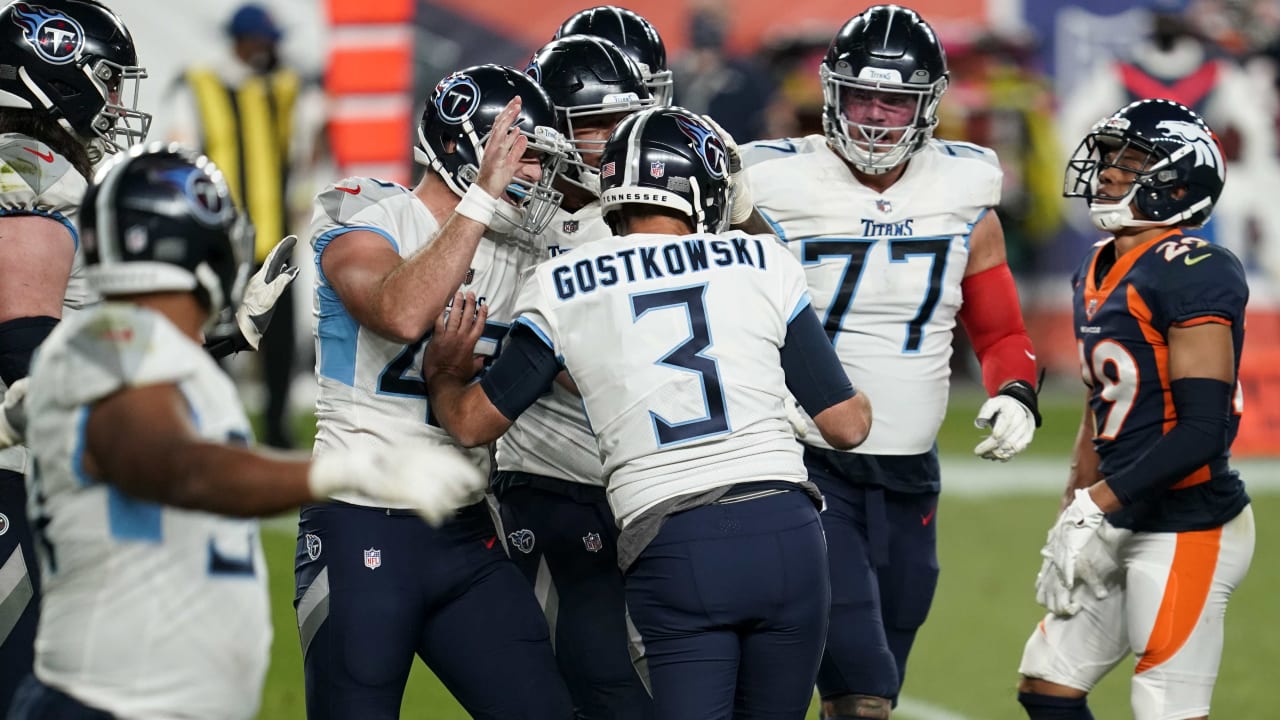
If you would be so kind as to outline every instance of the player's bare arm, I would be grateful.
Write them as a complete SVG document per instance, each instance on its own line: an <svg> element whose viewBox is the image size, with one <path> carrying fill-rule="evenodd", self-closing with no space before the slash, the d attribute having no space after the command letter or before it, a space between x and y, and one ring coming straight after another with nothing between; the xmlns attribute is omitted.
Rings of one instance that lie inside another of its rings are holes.
<svg viewBox="0 0 1280 720"><path fill-rule="evenodd" d="M1065 509L1074 497L1075 490L1090 487L1101 479L1099 468L1100 459L1092 442L1096 435L1095 422L1088 394L1086 393L1081 423L1074 442L1067 483L1060 509Z"/></svg>
<svg viewBox="0 0 1280 720"><path fill-rule="evenodd" d="M75 250L74 241L65 225L50 218L32 215L6 217L0 227L0 308L0 323L27 317L61 318L63 300L72 266Z"/></svg>
<svg viewBox="0 0 1280 720"><path fill-rule="evenodd" d="M872 420L871 403L865 392L860 392L852 397L828 408L815 416L814 420L824 439L833 447L840 450L848 450L856 447L866 440L871 428Z"/></svg>
<svg viewBox="0 0 1280 720"><path fill-rule="evenodd" d="M401 258L382 236L369 231L357 230L337 236L321 254L321 269L353 318L362 325L387 338L406 343L414 342L424 335L464 278L487 224L468 215L454 211L432 243L407 259ZM490 215L524 159L529 140L513 126L522 106L518 94L495 120L479 170L479 175L468 194L477 204L486 205Z"/></svg>

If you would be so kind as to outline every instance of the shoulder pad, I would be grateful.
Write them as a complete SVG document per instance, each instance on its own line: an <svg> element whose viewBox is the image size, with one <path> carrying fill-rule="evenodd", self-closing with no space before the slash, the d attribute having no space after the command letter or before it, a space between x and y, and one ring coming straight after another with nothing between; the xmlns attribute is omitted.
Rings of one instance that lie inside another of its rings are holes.
<svg viewBox="0 0 1280 720"><path fill-rule="evenodd" d="M203 352L160 314L130 305L107 303L75 319L76 325L65 342L62 375L58 380L69 404L83 404L96 401L123 387L179 382L193 375Z"/></svg>
<svg viewBox="0 0 1280 720"><path fill-rule="evenodd" d="M764 140L741 144L740 150L743 166L747 167L772 160L780 159L799 154L806 154L814 152L807 138L780 138L782 139Z"/></svg>
<svg viewBox="0 0 1280 720"><path fill-rule="evenodd" d="M981 161L997 169L1002 170L998 157L994 150L973 143L941 140L935 138L928 144L943 156L965 160L976 160Z"/></svg>
<svg viewBox="0 0 1280 720"><path fill-rule="evenodd" d="M349 177L324 189L316 197L316 204L333 223L345 224L361 211L386 199L410 193L408 189L398 184L365 177Z"/></svg>
<svg viewBox="0 0 1280 720"><path fill-rule="evenodd" d="M9 133L0 135L0 210L12 214L28 211L39 213L56 213L66 216L75 216L88 183L67 159L57 154L46 144L21 134Z"/></svg>

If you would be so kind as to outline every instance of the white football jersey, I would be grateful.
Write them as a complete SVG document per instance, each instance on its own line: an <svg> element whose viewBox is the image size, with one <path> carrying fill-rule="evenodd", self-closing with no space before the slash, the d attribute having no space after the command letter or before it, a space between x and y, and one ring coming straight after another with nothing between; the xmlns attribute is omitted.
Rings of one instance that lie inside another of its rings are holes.
<svg viewBox="0 0 1280 720"><path fill-rule="evenodd" d="M746 144L743 154L755 203L805 270L813 303L854 386L867 393L875 405L875 419L868 438L854 453L904 455L924 453L932 448L948 402L952 333L962 300L961 285L968 261L970 232L981 217L999 202L1002 176L995 153L975 145L934 140L912 157L902 177L882 194L863 186L821 135ZM806 443L829 448L810 419Z"/></svg>
<svg viewBox="0 0 1280 720"><path fill-rule="evenodd" d="M27 402L32 467L28 477L29 514L39 534L43 592L36 646L35 672L41 681L120 718L252 718L256 713L268 660L271 632L266 572L256 521L179 509L137 499L87 474L84 464L85 426L91 406L122 388L175 383L188 403L192 425L201 437L213 442L248 442L251 431L234 384L203 349L161 315L132 305L105 303L61 322L42 346L33 365Z"/></svg>
<svg viewBox="0 0 1280 720"><path fill-rule="evenodd" d="M56 153L46 144L23 134L0 133L0 215L38 215L58 221L66 227L76 246L71 275L64 298L64 316L97 300L96 294L90 291L84 278L83 261L76 222L82 198L87 188L87 181L66 158ZM17 445L0 451L0 469L23 472L26 462L26 449Z"/></svg>
<svg viewBox="0 0 1280 720"><path fill-rule="evenodd" d="M789 396L779 355L789 321L809 303L803 271L791 256L769 236L732 235L633 235L600 240L540 265L522 291L518 322L529 325L553 348L580 391L604 461L609 498L616 519L624 526L645 510L666 499L753 480L806 481L802 452L786 419L783 402Z"/></svg>
<svg viewBox="0 0 1280 720"><path fill-rule="evenodd" d="M589 424L581 398L556 383L550 392L522 414L497 443L497 466L500 471L518 471L586 484L599 486L604 484L604 471L595 437ZM599 202L593 202L574 212L559 210L542 236L548 251L548 257L554 258L586 243L613 236L603 219Z"/></svg>
<svg viewBox="0 0 1280 720"><path fill-rule="evenodd" d="M380 448L421 441L457 446L430 415L422 372L422 360L428 336L408 345L384 338L357 323L325 278L320 261L323 250L333 238L358 229L381 235L405 259L429 245L441 227L430 211L411 191L397 184L355 176L326 189L317 196L310 231L316 266L313 311L316 317L316 371L319 389L316 405L317 430L313 452L320 454L335 448ZM513 242L487 237L481 239L461 288L475 293L489 308L487 331L476 352L494 355L512 317L521 272L538 259ZM483 471L489 471L488 449L482 447L466 451ZM342 496L342 500L363 505L382 505L366 498Z"/></svg>

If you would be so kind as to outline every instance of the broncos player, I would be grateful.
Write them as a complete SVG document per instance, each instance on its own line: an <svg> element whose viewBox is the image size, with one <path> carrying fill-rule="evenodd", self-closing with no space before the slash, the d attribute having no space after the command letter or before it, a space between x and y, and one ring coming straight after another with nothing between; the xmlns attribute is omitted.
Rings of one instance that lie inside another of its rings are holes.
<svg viewBox="0 0 1280 720"><path fill-rule="evenodd" d="M1222 651L1224 618L1230 595L1247 574L1254 548L1254 519L1244 485L1227 460L1243 407L1238 379L1248 290L1242 265L1231 252L1186 233L1207 222L1224 187L1225 163L1217 139L1196 113L1170 100L1145 100L1131 104L1096 124L1075 152L1066 170L1065 195L1086 198L1094 225L1113 236L1093 246L1073 278L1074 325L1088 393L1062 514L1050 533L1037 586L1037 598L1051 610L1028 639L1020 667L1019 699L1031 720L1089 720L1086 696L1093 686L1131 651L1137 659L1131 684L1131 707L1136 720L1207 718Z"/></svg>
<svg viewBox="0 0 1280 720"><path fill-rule="evenodd" d="M784 408L789 388L809 411L829 443L846 449L863 441L871 422L869 401L852 388L813 313L800 266L771 237L723 234L728 193L724 146L709 125L681 108L655 108L631 115L617 127L601 158L617 172L602 176L602 207L616 237L597 241L540 265L521 293L521 312L501 356L479 383L467 385L477 368L471 352L486 313L469 300L436 323L437 340L428 348L425 370L438 418L466 446L480 445L502 434L560 376L580 392L604 462L610 504L620 529L617 559L625 574L627 605L646 646L655 717L672 720L736 717L801 717L809 702L825 635L827 608L825 551L816 508L821 499L807 478Z"/></svg>
<svg viewBox="0 0 1280 720"><path fill-rule="evenodd" d="M362 492L390 502L404 502L437 524L485 482L483 476L455 450L429 446L335 453L319 458L257 454L245 448L250 430L233 383L198 345L223 306L236 303L245 281L252 240L219 172L205 159L172 146L156 145L122 154L85 196L81 215L87 280L106 301L58 324L33 363L29 392L32 511L45 583L36 648L35 674L18 693L8 717L23 720L50 718L164 717L251 718L256 712L271 637L265 567L253 516L272 514L340 492ZM439 471L432 484L415 483L413 467L429 463ZM372 464L381 473L357 473Z"/></svg>
<svg viewBox="0 0 1280 720"><path fill-rule="evenodd" d="M492 312L476 350L493 356L511 318L521 272L540 260L526 242L544 229L561 198L552 186L565 152L551 101L530 77L511 68L481 64L443 78L428 98L419 125L415 157L429 169L414 189L362 176L346 179L318 194L310 233L316 263L317 433L314 452L319 457L348 448L387 448L409 443L453 444L433 416L420 361L434 322L459 287L476 292ZM296 572L298 625L304 653L309 718L397 718L414 655L422 658L474 718L570 718L570 699L555 664L545 621L528 586L504 552L482 494L437 531L406 510L354 493L334 503L305 507L300 518ZM472 460L488 474L488 449L471 450ZM436 469L423 465L421 482L433 482ZM500 658L504 671L494 675L491 664Z"/></svg>
<svg viewBox="0 0 1280 720"><path fill-rule="evenodd" d="M989 459L1008 460L1027 446L1038 423L1033 350L1022 321L1016 289L1008 267L1000 221L992 210L1000 199L1001 171L994 153L984 147L932 140L938 105L949 83L945 54L932 28L912 9L880 4L850 19L835 36L821 65L825 135L757 142L742 148L744 170L735 181L734 224L776 233L804 267L815 306L852 382L876 396L895 400L879 408L869 439L852 453L831 447L811 427L803 439L809 473L828 501L822 519L829 545L832 598L830 630L818 685L827 718L887 717L902 685L908 652L929 610L937 579L936 520L940 475L935 439L948 403L952 333L957 319L964 325L981 361L984 385L992 397L980 408L976 422L992 432L974 451Z"/></svg>
<svg viewBox="0 0 1280 720"><path fill-rule="evenodd" d="M554 386L499 439L494 491L499 501L510 554L536 591L551 630L558 663L574 701L577 718L651 718L651 701L631 660L622 578L617 565L617 529L605 499L603 466L580 398L564 387ZM535 54L526 71L542 85L555 105L563 132L574 148L558 181L565 194L561 209L541 237L552 257L610 235L599 204L601 153L609 134L623 117L654 104L637 65L610 41L583 35L570 35L550 42Z"/></svg>

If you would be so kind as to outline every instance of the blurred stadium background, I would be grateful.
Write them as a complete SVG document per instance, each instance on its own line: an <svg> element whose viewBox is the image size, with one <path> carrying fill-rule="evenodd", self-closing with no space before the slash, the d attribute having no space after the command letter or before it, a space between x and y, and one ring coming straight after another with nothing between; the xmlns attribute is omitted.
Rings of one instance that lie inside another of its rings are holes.
<svg viewBox="0 0 1280 720"><path fill-rule="evenodd" d="M1007 171L1002 217L1030 328L1049 378L1043 397L1046 423L1028 455L1004 466L980 465L968 452L978 437L970 422L980 400L971 354L959 338L952 406L941 440L946 491L939 516L943 573L937 601L915 652L900 717L933 720L1019 718L1013 692L1020 649L1038 616L1031 589L1044 532L1053 515L1081 410L1076 353L1068 319L1068 275L1094 236L1079 212L1059 199L1063 162L1092 122L1139 94L1172 97L1201 110L1223 139L1232 163L1225 196L1206 235L1240 254L1250 271L1252 294L1243 377L1247 412L1236 450L1260 520L1252 574L1232 602L1225 658L1215 700L1215 717L1252 718L1274 716L1270 683L1280 656L1272 593L1280 589L1280 572L1270 560L1280 541L1269 511L1275 507L1280 450L1280 316L1275 289L1280 272L1280 220L1272 198L1280 183L1277 66L1280 55L1280 0L918 0L909 3L934 25L948 50L953 82L942 104L941 136L996 148ZM301 175L293 185L294 232L304 233L311 193L346 174L363 174L409 182L415 178L410 149L421 100L440 77L462 66L492 61L521 67L569 13L600 3L581 0L536 0L519 4L438 0L263 0L284 30L283 58L325 90L325 160ZM740 140L820 132L817 63L839 24L871 3L828 0L634 0L618 3L649 17L663 35L676 79L676 102L716 116ZM108 0L132 29L150 78L143 87L142 108L155 113L152 139L166 138L170 121L164 101L187 65L219 62L226 50L224 27L238 0L161 4L151 0ZM276 614L275 651L261 718L302 718L301 665L292 609L293 519L281 518L264 531ZM293 397L299 445L309 444L313 398L309 247L299 247L298 360ZM404 716L445 720L465 716L421 667L412 678ZM1096 693L1095 713L1102 718L1127 716L1127 672L1117 672ZM262 402L248 356L238 359L250 408Z"/></svg>

